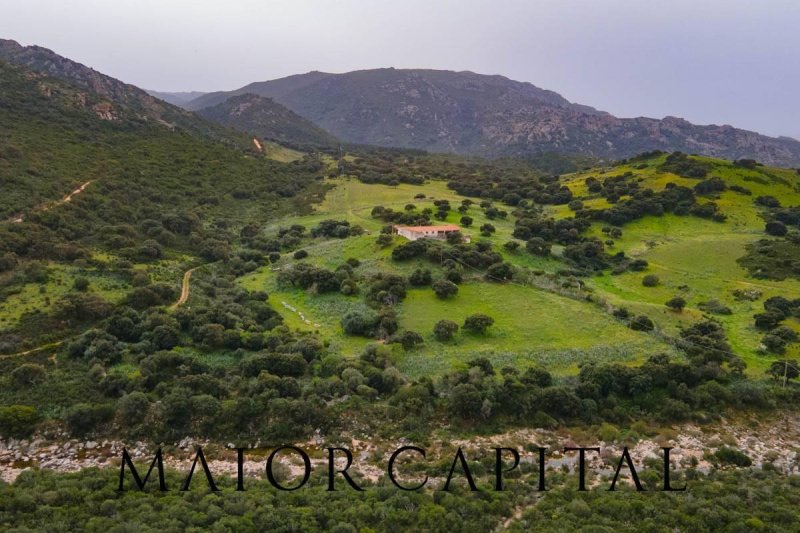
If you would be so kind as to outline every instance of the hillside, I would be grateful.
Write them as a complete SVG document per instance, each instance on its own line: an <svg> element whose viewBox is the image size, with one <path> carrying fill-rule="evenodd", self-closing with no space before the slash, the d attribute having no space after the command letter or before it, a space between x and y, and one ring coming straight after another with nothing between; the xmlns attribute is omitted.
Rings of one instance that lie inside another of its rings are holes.
<svg viewBox="0 0 800 533"><path fill-rule="evenodd" d="M393 69L389 68L336 74L314 72L271 81L254 83L235 91L206 94L184 105L190 110L219 104L233 94L252 93L271 98L346 142L495 157L506 156L529 156L545 152L576 153L610 159L625 158L647 150L681 151L729 159L752 158L777 166L800 166L800 142L789 138L773 138L728 126L698 126L678 118L618 118L590 107L571 103L556 93L500 76L489 76L466 72Z"/></svg>
<svg viewBox="0 0 800 533"><path fill-rule="evenodd" d="M333 136L271 99L251 94L236 95L223 102L214 106L201 109L197 113L206 119L261 138L295 146L334 146L337 142Z"/></svg>
<svg viewBox="0 0 800 533"><path fill-rule="evenodd" d="M379 435L381 441L455 439L486 430L487 436L515 429L579 427L575 441L636 442L664 431L663 444L675 440L673 422L701 423L750 412L780 416L800 403L796 360L800 357L800 173L747 160L733 161L654 151L628 159L560 175L536 169L528 159L491 159L373 147L307 153L275 143L232 145L188 128L168 128L125 99L4 62L0 70L0 288L0 437L18 439L74 440L88 450L102 441L164 443L177 450L183 442L242 442L259 454L275 442L333 443ZM460 227L442 240L406 240L393 227L446 225ZM45 458L14 449L13 470L44 465ZM543 91L537 98L557 107L596 116Z"/></svg>
<svg viewBox="0 0 800 533"><path fill-rule="evenodd" d="M147 93L156 98L177 106L182 106L190 101L198 98L204 95L206 93L200 91L178 92L163 92L151 90L146 90Z"/></svg>
<svg viewBox="0 0 800 533"><path fill-rule="evenodd" d="M73 86L92 93L118 109L125 109L131 113L131 118L156 124L167 129L179 129L206 137L231 143L243 145L250 142L215 124L204 121L192 113L154 97L139 88L106 75L77 62L59 55L48 49L37 46L23 46L12 40L0 39L0 61L22 66L34 72L62 80Z"/></svg>

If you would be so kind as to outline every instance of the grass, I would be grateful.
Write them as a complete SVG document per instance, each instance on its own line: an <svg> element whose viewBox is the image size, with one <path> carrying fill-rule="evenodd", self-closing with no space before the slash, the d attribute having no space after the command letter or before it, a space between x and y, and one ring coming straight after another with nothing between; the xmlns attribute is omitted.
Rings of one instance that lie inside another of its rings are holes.
<svg viewBox="0 0 800 533"><path fill-rule="evenodd" d="M644 356L660 351L670 352L670 347L646 335L634 332L590 303L578 301L531 287L483 282L472 282L461 285L457 297L442 301L429 289L413 289L400 307L400 322L402 327L422 334L427 344L401 361L401 367L414 377L438 372L477 357L486 357L499 367L508 364L523 368L540 363L557 372L575 373L578 363L594 360L640 361ZM495 318L495 324L483 335L461 331L453 342L443 343L436 341L432 333L433 325L443 317L462 325L465 318L473 313L483 313Z"/></svg>
<svg viewBox="0 0 800 533"><path fill-rule="evenodd" d="M692 217L668 215L657 217L646 217L623 226L623 237L616 239L611 251L624 251L628 256L646 259L650 265L644 273L627 273L616 276L608 274L590 280L589 284L611 303L624 306L635 312L648 314L667 333L676 334L680 326L702 319L703 313L696 307L699 303L712 299L719 300L732 309L733 315L715 317L723 324L734 351L746 361L751 374L761 374L776 357L759 353L758 348L764 333L754 329L752 315L763 310L762 300L772 296L800 297L800 281L789 279L782 281L753 279L736 261L745 254L746 245L764 237L764 221L752 199L760 195L773 195L787 206L800 204L800 176L790 169L744 169L710 158L699 158L712 164L710 176L719 176L729 185L739 185L752 190L752 197L728 190L713 199L728 218L722 223ZM642 185L659 191L669 182L691 187L699 181L657 171L658 159L643 169L623 165L604 175L595 170L566 177L568 185L575 195L586 196L585 179L590 176L603 177L631 171L643 178ZM757 289L764 294L757 302L737 302L731 293L737 289ZM684 313L669 312L662 304L677 294L689 301ZM653 288L642 287L641 280L645 274L657 274L662 284ZM790 345L787 357L800 357L800 345ZM551 210L554 216L571 216L564 206ZM591 231L595 236L606 238L600 230L602 225L594 223ZM800 322L791 319L787 324L800 329Z"/></svg>
<svg viewBox="0 0 800 533"><path fill-rule="evenodd" d="M662 331L674 337L680 328L704 318L697 304L716 298L734 311L732 315L715 317L723 324L734 351L746 360L751 374L761 374L776 357L759 353L761 333L754 328L751 316L762 309L762 299L777 295L800 297L800 280L753 280L737 262L748 244L763 237L763 220L753 198L768 194L781 198L784 205L800 204L798 177L792 170L762 169L749 170L706 158L713 165L709 176L720 176L728 183L750 188L752 197L728 190L714 199L729 218L723 223L687 216L646 217L626 225L610 249L649 261L647 272L597 276L586 281L602 300L650 316ZM623 327L598 307L533 288L497 285L477 281L463 285L458 296L452 301L437 300L430 290L412 290L398 309L402 327L423 333L427 345L405 356L401 364L411 375L439 372L459 362L481 354L500 364L543 362L563 372L573 372L579 362L592 357L624 361L640 360L646 355L668 347ZM412 202L419 209L432 206L432 199L447 199L456 208L464 198L448 189L444 182L430 182L420 186L402 184L396 187L367 184L341 177L327 182L332 188L313 214L272 224L267 231L296 222L310 227L326 218L345 219L366 229L370 234L338 241L317 241L305 247L312 263L333 269L350 256L362 260L362 272L391 270L406 274L421 265L431 268L430 263L397 263L390 260L389 251L374 244L374 235L384 223L369 216L376 204L399 209ZM604 198L589 195L584 182L589 175L599 178L631 171L642 178L642 186L660 190L669 182L691 187L699 181L659 171L659 159L647 163L645 168L623 166L606 171L596 169L565 177L567 185L590 208L603 208L609 205ZM555 258L537 258L523 251L512 254L503 251L502 244L512 238L514 218L487 221L481 209L474 205L469 212L475 223L463 232L474 239L482 239L477 228L488 221L498 229L489 239L507 260L522 268L555 272L564 266ZM319 324L327 324L323 335L345 350L359 350L364 343L342 337L337 323L343 307L338 296L313 297L300 293L288 294L277 293L303 305ZM462 323L466 315L482 311L498 320L487 338L461 335L455 344L441 344L432 339L431 328L438 318L450 318ZM731 292L743 288L756 288L764 293L757 302L737 301ZM679 313L667 309L663 303L678 294L688 301L687 309ZM640 282L646 273L658 274L661 285L649 289ZM558 218L574 215L566 206L549 206L549 213ZM589 233L605 239L601 224L594 223ZM461 216L454 209L443 223L458 223ZM787 357L800 357L799 345L790 345ZM800 329L800 322L789 320L788 325ZM428 197L422 200L413 199L420 191ZM263 271L255 276L270 277Z"/></svg>
<svg viewBox="0 0 800 533"><path fill-rule="evenodd" d="M499 367L508 364L524 367L534 364L543 364L559 373L574 373L579 363L588 360L640 361L652 353L672 350L669 346L645 334L633 332L594 304L575 300L536 288L484 282L479 273L467 271L466 276L472 279L461 286L459 294L451 301L438 300L430 289L411 289L406 299L397 308L401 328L417 331L426 338L425 346L401 356L399 365L412 376L440 373L474 357L487 357ZM309 229L322 220L331 218L348 220L365 228L369 234L345 239L315 239L301 246L310 254L306 261L333 270L351 256L362 261L357 271L362 275L380 271L408 274L417 267L431 268L437 276L437 265L423 260L398 263L391 260L391 248L379 248L374 239L384 222L369 216L375 205L400 209L412 202L419 209L432 206L433 199L447 199L455 209L464 198L448 189L444 182L430 182L421 186L402 184L396 187L363 183L347 178L326 181L331 188L311 215L283 219L264 228L268 234L291 224L302 224ZM371 340L344 335L339 324L340 317L350 309L364 305L362 296L347 297L337 294L313 295L301 290L288 290L276 284L277 270L295 262L287 253L276 265L262 268L239 279L240 285L249 290L266 290L270 295L270 301L292 329L316 331L336 350L346 356L357 356ZM478 206L472 206L468 213L474 220L473 226L463 232L474 239L482 239L478 227L489 221L498 231L488 238L507 259L520 267L551 272L564 267L556 258L539 258L522 251L511 254L503 251L502 244L511 239L514 226L513 218L488 220ZM431 331L436 321L446 317L462 324L465 316L480 312L488 314L497 320L486 337L461 333L455 343L442 344L434 340ZM458 223L461 216L454 209L445 221L435 223ZM300 312L313 323L307 324L298 316ZM415 201L414 196L421 192L427 196ZM292 312L283 302L297 310Z"/></svg>
<svg viewBox="0 0 800 533"><path fill-rule="evenodd" d="M288 163L302 159L305 155L304 153L281 145L270 141L264 141L262 144L266 157L281 162Z"/></svg>

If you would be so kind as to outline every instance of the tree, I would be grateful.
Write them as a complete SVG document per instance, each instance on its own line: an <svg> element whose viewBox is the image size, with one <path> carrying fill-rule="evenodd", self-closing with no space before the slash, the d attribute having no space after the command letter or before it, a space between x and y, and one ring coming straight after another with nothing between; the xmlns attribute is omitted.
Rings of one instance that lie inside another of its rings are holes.
<svg viewBox="0 0 800 533"><path fill-rule="evenodd" d="M422 337L419 333L412 331L405 331L401 333L394 335L390 342L400 343L405 350L409 350L413 348L418 345L423 344L424 341Z"/></svg>
<svg viewBox="0 0 800 533"><path fill-rule="evenodd" d="M776 380L782 380L785 387L785 385L787 380L797 379L800 375L800 366L797 360L786 360L782 361L776 361L772 363L766 373L771 376Z"/></svg>
<svg viewBox="0 0 800 533"><path fill-rule="evenodd" d="M73 284L73 288L78 291L83 292L87 291L90 285L89 280L83 277L79 277L75 279Z"/></svg>
<svg viewBox="0 0 800 533"><path fill-rule="evenodd" d="M372 336L380 320L380 316L372 310L367 309L365 310L352 310L345 314L341 320L341 325L345 333L349 335Z"/></svg>
<svg viewBox="0 0 800 533"><path fill-rule="evenodd" d="M490 235L496 231L496 230L495 226L489 223L484 223L480 228L481 234L486 237L492 236Z"/></svg>
<svg viewBox="0 0 800 533"><path fill-rule="evenodd" d="M473 222L473 218L469 216L462 216L460 220L461 225L465 227L469 227L471 226Z"/></svg>
<svg viewBox="0 0 800 533"><path fill-rule="evenodd" d="M677 312L681 312L685 307L687 303L685 299L679 296L676 296L667 301L665 305L669 308Z"/></svg>
<svg viewBox="0 0 800 533"><path fill-rule="evenodd" d="M549 256L551 252L551 245L543 239L539 237L533 237L527 241L526 245L526 249L532 254L544 257Z"/></svg>
<svg viewBox="0 0 800 533"><path fill-rule="evenodd" d="M773 236L783 236L787 235L788 231L786 226L783 222L777 221L771 221L766 223L765 228L766 233Z"/></svg>
<svg viewBox="0 0 800 533"><path fill-rule="evenodd" d="M504 243L503 247L509 252L514 253L519 249L520 245L521 244L517 241L512 240L505 243Z"/></svg>
<svg viewBox="0 0 800 533"><path fill-rule="evenodd" d="M432 279L432 275L430 269L416 269L409 278L409 283L414 286L425 286L431 284Z"/></svg>
<svg viewBox="0 0 800 533"><path fill-rule="evenodd" d="M437 340L442 341L448 341L453 339L459 328L458 324L450 320L444 319L439 321L434 325L433 332Z"/></svg>
<svg viewBox="0 0 800 533"><path fill-rule="evenodd" d="M475 333L484 334L489 327L494 324L494 319L487 315L478 313L468 316L465 320L463 327Z"/></svg>
<svg viewBox="0 0 800 533"><path fill-rule="evenodd" d="M305 250L302 249L295 251L293 255L294 259L299 260L306 259L304 258L308 257L308 252Z"/></svg>
<svg viewBox="0 0 800 533"><path fill-rule="evenodd" d="M646 287L653 287L657 286L660 282L659 277L653 274L647 274L642 279L642 285Z"/></svg>
<svg viewBox="0 0 800 533"><path fill-rule="evenodd" d="M433 290L438 298L442 299L446 299L455 296L458 292L458 286L454 283L450 281L443 279L439 279L432 284Z"/></svg>
<svg viewBox="0 0 800 533"><path fill-rule="evenodd" d="M390 246L393 242L393 238L391 234L386 234L382 233L377 237L376 242L379 246L384 247Z"/></svg>
<svg viewBox="0 0 800 533"><path fill-rule="evenodd" d="M450 395L450 407L453 412L462 418L467 419L477 416L480 412L483 401L481 393L474 385L467 383L462 383L453 388Z"/></svg>
<svg viewBox="0 0 800 533"><path fill-rule="evenodd" d="M766 350L772 353L779 354L784 354L786 350L787 341L781 337L777 335L771 333L764 336L761 342L764 346Z"/></svg>
<svg viewBox="0 0 800 533"><path fill-rule="evenodd" d="M494 281L507 281L513 279L513 267L508 263L497 263L492 265L487 269L487 273L486 275L487 279Z"/></svg>
<svg viewBox="0 0 800 533"><path fill-rule="evenodd" d="M652 320L648 317L644 315L639 315L631 320L629 328L636 331L650 331L654 330L654 324Z"/></svg>

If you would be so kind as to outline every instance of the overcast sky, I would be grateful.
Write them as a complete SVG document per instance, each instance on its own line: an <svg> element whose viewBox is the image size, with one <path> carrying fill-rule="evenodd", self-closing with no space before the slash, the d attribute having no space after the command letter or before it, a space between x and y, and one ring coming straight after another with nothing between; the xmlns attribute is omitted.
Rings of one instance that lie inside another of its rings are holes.
<svg viewBox="0 0 800 533"><path fill-rule="evenodd" d="M170 91L234 89L245 84L315 70L338 72L379 67L451 69L503 75L558 92L569 100L593 106L622 117L676 115L698 123L725 123L774 135L790 135L800 139L800 0L445 0L2 0L0 7L0 36L28 44L39 44L110 75L145 88Z"/></svg>

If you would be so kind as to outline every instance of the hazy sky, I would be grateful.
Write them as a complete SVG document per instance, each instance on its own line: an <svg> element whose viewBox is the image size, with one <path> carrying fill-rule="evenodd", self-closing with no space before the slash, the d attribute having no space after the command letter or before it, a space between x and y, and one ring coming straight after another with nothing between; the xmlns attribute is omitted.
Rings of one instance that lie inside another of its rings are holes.
<svg viewBox="0 0 800 533"><path fill-rule="evenodd" d="M110 75L142 87L167 91L233 89L245 84L313 70L336 72L379 67L423 67L500 74L558 92L570 100L596 107L622 117L679 115L697 123L725 123L774 135L790 135L800 139L800 0L446 0L1 0L0 5L0 36L28 44L39 44Z"/></svg>

